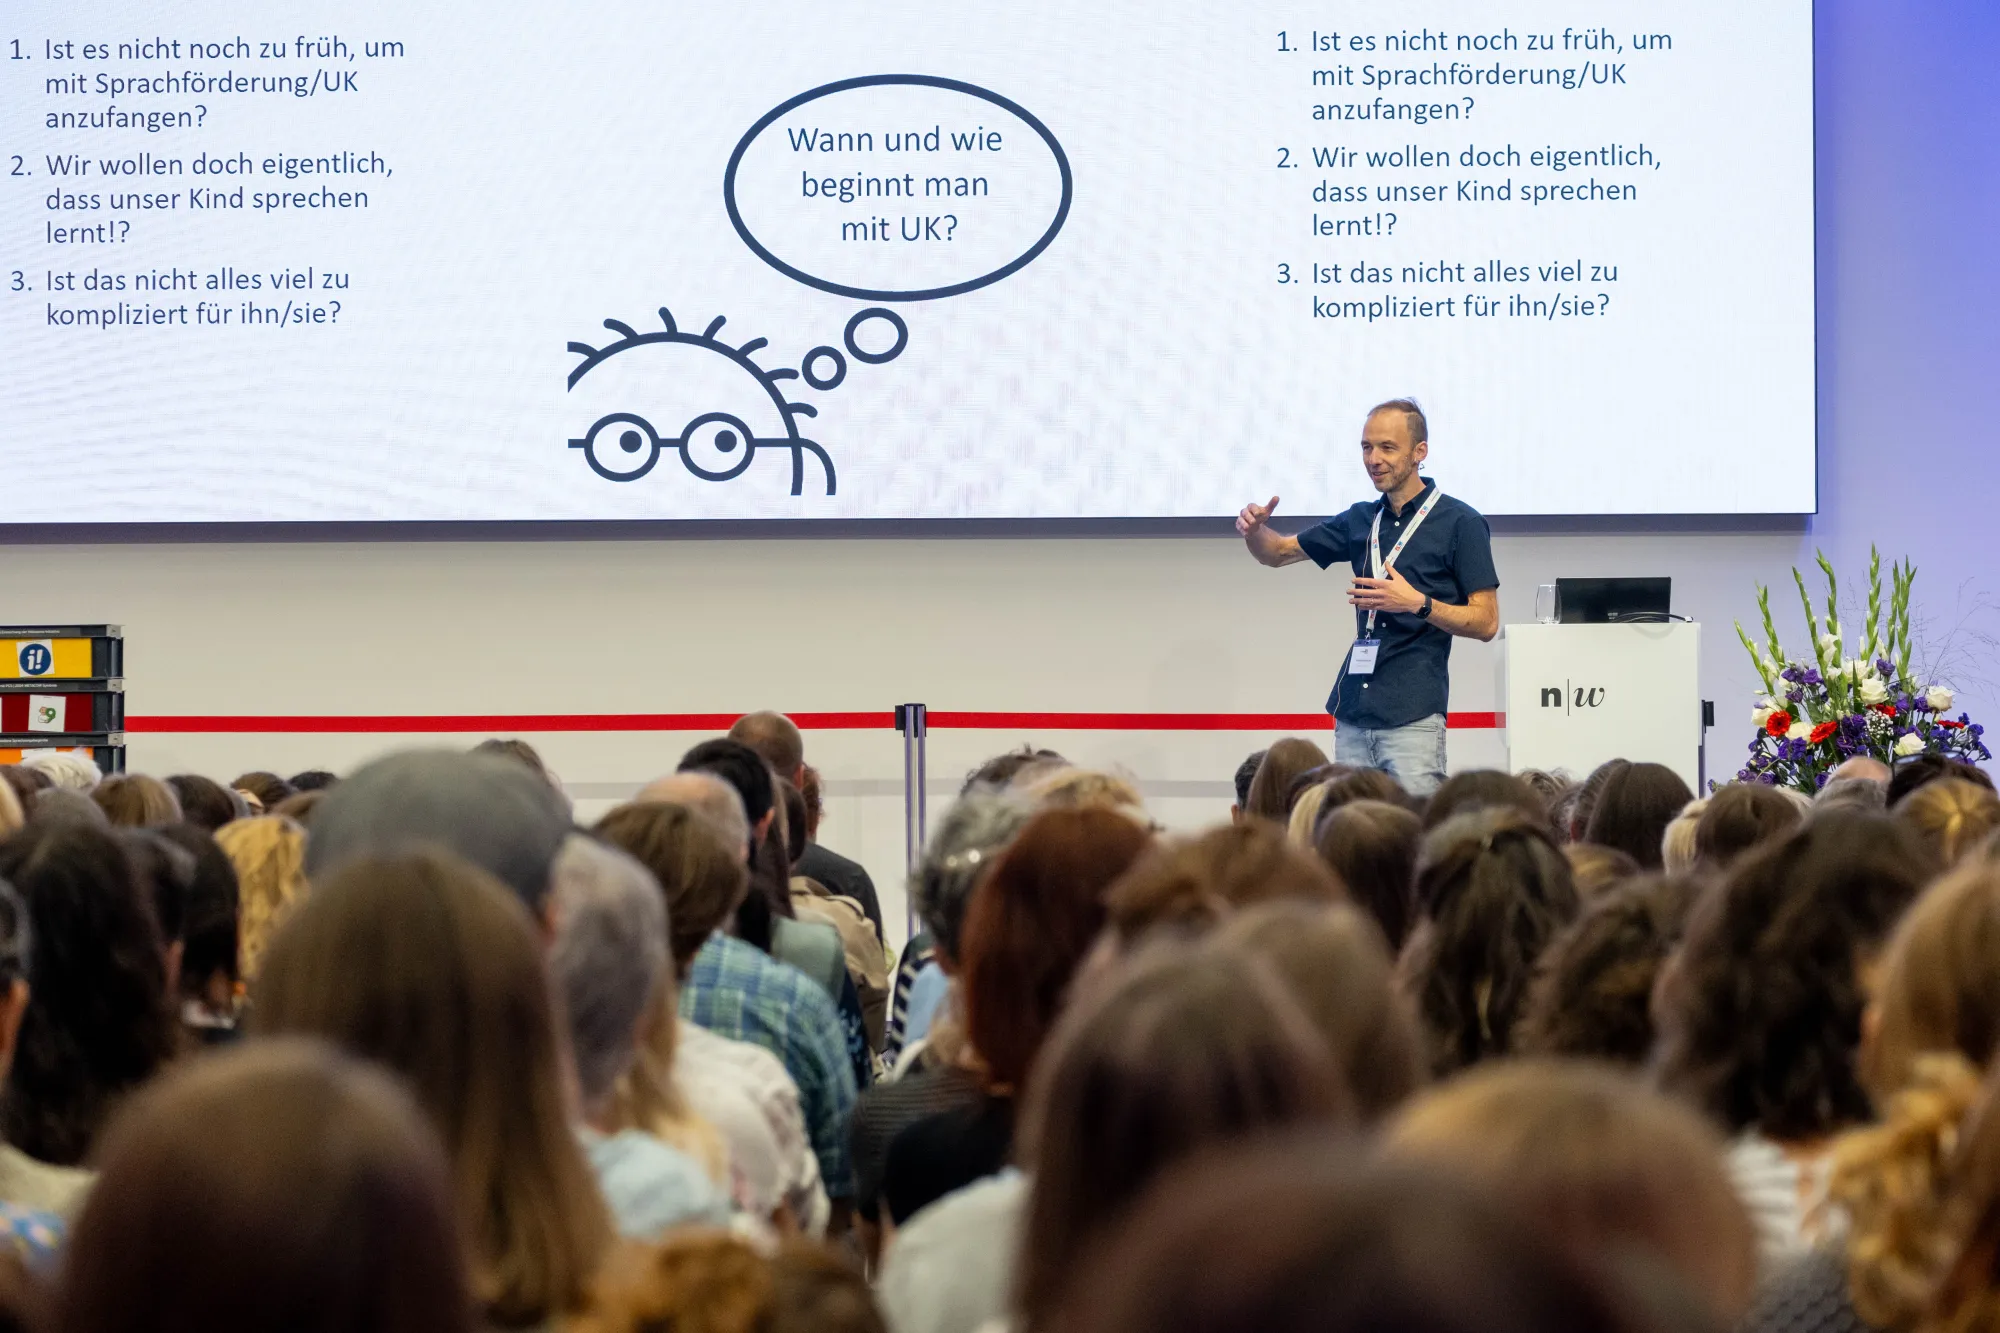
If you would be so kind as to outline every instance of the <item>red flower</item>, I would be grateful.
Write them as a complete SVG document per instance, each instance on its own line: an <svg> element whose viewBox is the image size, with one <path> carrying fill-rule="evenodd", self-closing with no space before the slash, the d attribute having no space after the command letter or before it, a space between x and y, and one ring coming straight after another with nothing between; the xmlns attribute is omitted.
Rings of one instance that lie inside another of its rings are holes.
<svg viewBox="0 0 2000 1333"><path fill-rule="evenodd" d="M1780 738L1784 737L1793 723L1793 719L1790 713L1784 710L1776 710L1768 717L1764 728L1769 736Z"/></svg>
<svg viewBox="0 0 2000 1333"><path fill-rule="evenodd" d="M1812 728L1808 738L1811 744L1819 744L1834 735L1838 729L1837 723L1833 721L1823 721Z"/></svg>
<svg viewBox="0 0 2000 1333"><path fill-rule="evenodd" d="M1872 711L1879 713L1885 716L1894 717L1896 713L1895 705L1891 703L1884 703L1871 706Z"/></svg>
<svg viewBox="0 0 2000 1333"><path fill-rule="evenodd" d="M1938 719L1934 725L1941 729L1959 729L1965 725L1961 722Z"/></svg>

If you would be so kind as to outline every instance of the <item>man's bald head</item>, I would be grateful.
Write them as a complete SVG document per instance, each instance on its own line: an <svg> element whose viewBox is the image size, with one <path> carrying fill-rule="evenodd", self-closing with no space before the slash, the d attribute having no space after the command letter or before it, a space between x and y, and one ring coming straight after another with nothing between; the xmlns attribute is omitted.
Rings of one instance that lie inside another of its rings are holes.
<svg viewBox="0 0 2000 1333"><path fill-rule="evenodd" d="M727 781L707 771L693 770L661 777L644 787L635 799L639 802L658 802L683 806L701 816L730 846L747 849L749 845L750 827L741 797Z"/></svg>
<svg viewBox="0 0 2000 1333"><path fill-rule="evenodd" d="M799 729L787 716L771 711L760 711L748 714L737 720L728 733L729 737L753 750L768 763L776 774L798 786L804 764L803 738Z"/></svg>
<svg viewBox="0 0 2000 1333"><path fill-rule="evenodd" d="M1889 766L1878 759L1864 755L1849 758L1836 767L1829 775L1829 782L1845 779L1862 779L1887 783L1892 775Z"/></svg>

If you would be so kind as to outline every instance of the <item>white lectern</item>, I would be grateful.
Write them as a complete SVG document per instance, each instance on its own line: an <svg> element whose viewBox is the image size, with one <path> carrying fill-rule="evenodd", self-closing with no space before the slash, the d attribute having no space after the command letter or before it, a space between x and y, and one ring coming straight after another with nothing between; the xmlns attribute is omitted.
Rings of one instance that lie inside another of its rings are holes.
<svg viewBox="0 0 2000 1333"><path fill-rule="evenodd" d="M1703 733L1698 675L1699 625L1678 622L1631 624L1518 624L1506 626L1502 696L1506 702L1506 733L1510 770L1562 768L1578 780L1612 757L1660 763L1677 771L1692 789L1697 789Z"/></svg>

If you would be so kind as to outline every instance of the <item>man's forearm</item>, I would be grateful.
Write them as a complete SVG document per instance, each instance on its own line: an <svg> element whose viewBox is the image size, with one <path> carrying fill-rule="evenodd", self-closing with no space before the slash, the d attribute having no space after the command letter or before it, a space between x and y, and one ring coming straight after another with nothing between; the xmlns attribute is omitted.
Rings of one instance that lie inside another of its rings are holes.
<svg viewBox="0 0 2000 1333"><path fill-rule="evenodd" d="M1497 626L1492 623L1493 615L1490 609L1479 604L1455 605L1433 600L1428 623L1455 636L1489 641L1497 631Z"/></svg>
<svg viewBox="0 0 2000 1333"><path fill-rule="evenodd" d="M1271 533L1266 530L1260 530L1263 540L1253 540L1246 543L1253 557L1262 564L1275 568L1298 563L1308 558L1299 543L1296 537Z"/></svg>

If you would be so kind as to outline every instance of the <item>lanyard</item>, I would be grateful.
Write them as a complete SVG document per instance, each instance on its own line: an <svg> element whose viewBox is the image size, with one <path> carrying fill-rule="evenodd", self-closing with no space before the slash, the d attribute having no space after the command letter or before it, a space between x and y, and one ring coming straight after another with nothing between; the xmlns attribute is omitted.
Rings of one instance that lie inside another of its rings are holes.
<svg viewBox="0 0 2000 1333"><path fill-rule="evenodd" d="M1418 529L1431 512L1441 495L1441 490L1434 486L1429 494L1392 548L1386 562L1381 554L1379 535L1382 512L1386 507L1386 499L1377 510L1371 527L1370 540L1371 576L1380 579L1387 567L1394 564ZM1367 614L1364 634L1372 636L1378 612L1372 609Z"/></svg>

